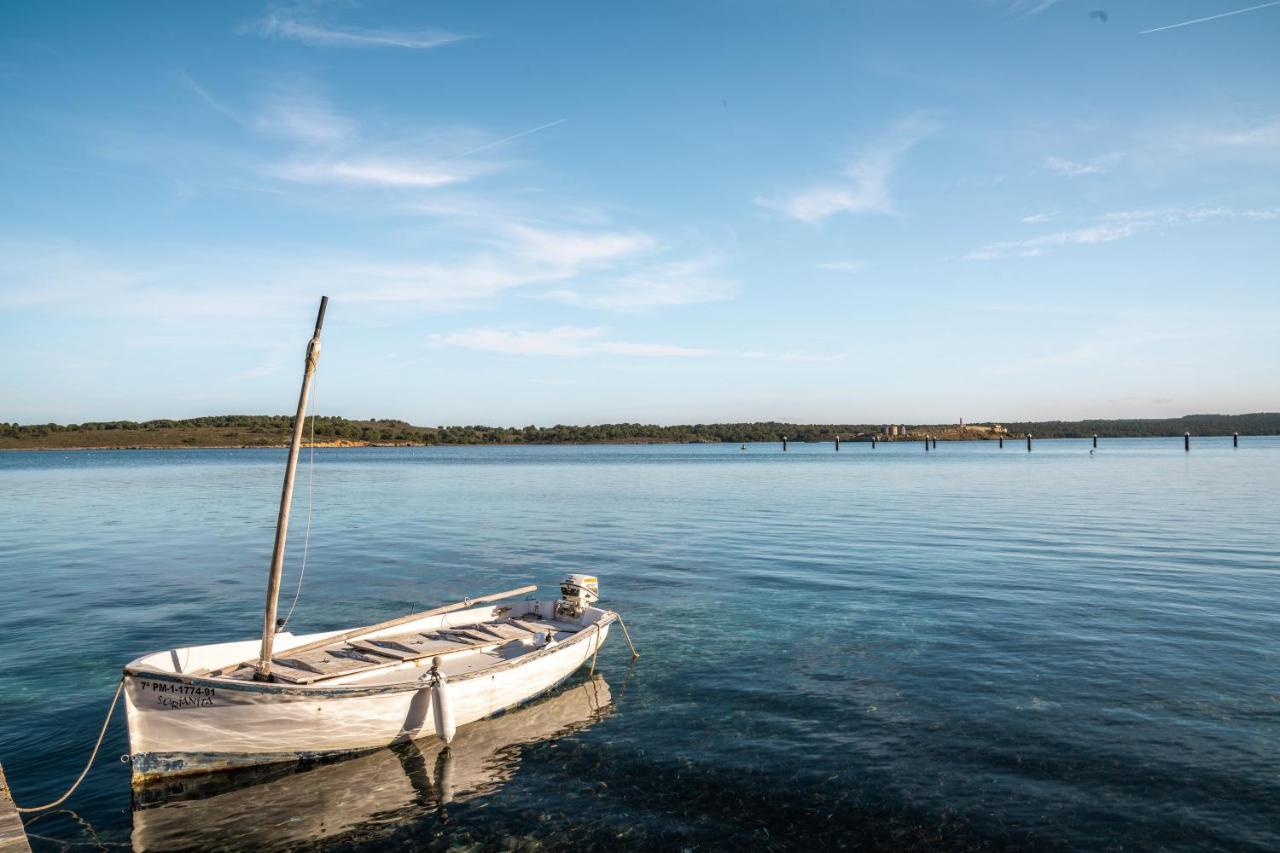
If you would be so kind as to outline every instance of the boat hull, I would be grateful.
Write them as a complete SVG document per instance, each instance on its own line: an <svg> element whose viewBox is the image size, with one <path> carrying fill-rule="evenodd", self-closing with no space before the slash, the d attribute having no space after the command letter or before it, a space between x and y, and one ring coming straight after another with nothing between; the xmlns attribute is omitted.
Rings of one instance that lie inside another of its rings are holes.
<svg viewBox="0 0 1280 853"><path fill-rule="evenodd" d="M305 760L359 752L436 734L430 684L415 672L412 679L391 684L349 684L334 686L302 686L189 676L126 669L124 695L127 713L134 784L140 784L157 777L210 772L276 762ZM539 696L563 681L590 659L608 635L608 622L603 622L560 643L504 664L450 679L446 686L458 727L486 718Z"/></svg>

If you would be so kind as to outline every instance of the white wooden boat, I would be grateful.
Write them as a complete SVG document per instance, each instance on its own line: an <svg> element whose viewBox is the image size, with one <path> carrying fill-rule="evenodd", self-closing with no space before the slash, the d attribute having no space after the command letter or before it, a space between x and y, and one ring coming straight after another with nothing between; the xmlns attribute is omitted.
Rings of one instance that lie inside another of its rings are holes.
<svg viewBox="0 0 1280 853"><path fill-rule="evenodd" d="M297 458L327 299L324 298L310 342L282 496L261 639L172 649L145 655L124 668L124 690L134 784L163 776L198 773L365 750L434 735L449 743L456 727L489 717L548 691L594 657L618 614L596 607L598 584L594 576L571 574L561 583L559 599L533 599L491 606L537 589L526 586L355 629L297 636L279 630L276 613Z"/></svg>
<svg viewBox="0 0 1280 853"><path fill-rule="evenodd" d="M461 729L450 746L434 739L401 744L338 761L291 767L279 766L160 781L135 790L132 841L134 850L210 849L287 850L329 839L344 838L364 845L430 813L446 819L448 806L492 794L516 774L521 760L520 746L551 740L586 728L610 713L612 699L609 686L598 673L551 696Z"/></svg>

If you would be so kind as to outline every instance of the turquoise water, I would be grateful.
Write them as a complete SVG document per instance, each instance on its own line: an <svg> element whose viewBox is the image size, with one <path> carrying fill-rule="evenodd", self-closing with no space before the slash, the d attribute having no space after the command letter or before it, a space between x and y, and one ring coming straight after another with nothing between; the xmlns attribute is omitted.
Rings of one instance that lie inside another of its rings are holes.
<svg viewBox="0 0 1280 853"><path fill-rule="evenodd" d="M500 733L476 794L444 806L432 796L432 756L299 771L285 780L242 779L234 796L191 789L151 803L131 802L122 719L113 722L98 765L68 807L30 826L37 849L62 849L60 842L129 845L140 814L191 816L190 846L294 847L286 833L246 833L254 801L314 803L273 819L330 822L307 836L309 849L820 849L1277 850L1280 839L1280 438L1195 439L1191 454L1176 439L1087 441L953 444L926 453L920 444L765 446L374 448L316 451L309 567L291 628L301 631L357 625L531 580L550 590L566 570L597 572L605 603L621 611L643 656L631 666L620 635L612 635L598 664L613 699L606 712L524 743ZM145 651L256 635L285 453L271 450L0 453L0 756L20 804L55 798L81 769L123 664ZM306 519L306 468L302 468L283 603L291 600ZM388 786L385 807L334 793L356 789L367 771ZM388 793L405 779L426 779L407 802ZM225 835L209 814L243 831Z"/></svg>

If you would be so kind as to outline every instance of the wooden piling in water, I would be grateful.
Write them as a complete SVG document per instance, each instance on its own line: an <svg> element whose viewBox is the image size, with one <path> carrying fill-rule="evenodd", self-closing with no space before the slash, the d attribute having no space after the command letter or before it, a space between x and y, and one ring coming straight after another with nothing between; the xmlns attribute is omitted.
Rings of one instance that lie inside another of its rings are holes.
<svg viewBox="0 0 1280 853"><path fill-rule="evenodd" d="M924 447L927 453L929 450L929 438L927 435L924 439Z"/></svg>
<svg viewBox="0 0 1280 853"><path fill-rule="evenodd" d="M1093 444L1093 448L1098 448L1098 435L1093 433L1092 440Z"/></svg>
<svg viewBox="0 0 1280 853"><path fill-rule="evenodd" d="M998 439L999 444L999 448L1003 449L1003 436L1000 436Z"/></svg>
<svg viewBox="0 0 1280 853"><path fill-rule="evenodd" d="M835 439L835 451L839 453L840 447L840 436L836 434Z"/></svg>
<svg viewBox="0 0 1280 853"><path fill-rule="evenodd" d="M1239 433L1234 431L1233 436L1233 447L1238 447Z"/></svg>
<svg viewBox="0 0 1280 853"><path fill-rule="evenodd" d="M876 437L873 435L871 438L871 445L874 450L876 447Z"/></svg>
<svg viewBox="0 0 1280 853"><path fill-rule="evenodd" d="M1190 448L1190 433L1185 431L1184 436L1184 450L1189 452Z"/></svg>
<svg viewBox="0 0 1280 853"><path fill-rule="evenodd" d="M936 437L931 439L933 449L936 449L937 445Z"/></svg>
<svg viewBox="0 0 1280 853"><path fill-rule="evenodd" d="M12 798L2 767L0 765L0 853L30 853L31 849L28 842L23 823Z"/></svg>
<svg viewBox="0 0 1280 853"><path fill-rule="evenodd" d="M782 451L787 453L787 437L783 435L782 440Z"/></svg>
<svg viewBox="0 0 1280 853"><path fill-rule="evenodd" d="M1032 451L1032 434L1027 432L1026 437L1027 451L1030 452Z"/></svg>

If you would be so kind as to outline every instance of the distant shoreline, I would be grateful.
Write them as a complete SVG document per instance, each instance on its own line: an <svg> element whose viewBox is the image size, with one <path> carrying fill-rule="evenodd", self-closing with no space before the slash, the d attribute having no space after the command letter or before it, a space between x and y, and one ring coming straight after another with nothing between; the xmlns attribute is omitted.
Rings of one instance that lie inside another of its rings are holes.
<svg viewBox="0 0 1280 853"><path fill-rule="evenodd" d="M1280 435L1280 413L1186 415L1181 418L942 424L803 424L771 421L758 422L669 425L631 423L510 427L474 425L425 427L394 419L353 420L332 416L318 416L307 421L304 438L314 437L316 447L354 447L528 445L630 445L651 444L817 442L923 441L972 441L1019 440L1029 433L1038 439L1063 438L1180 437L1184 435ZM293 435L293 418L286 415L221 415L181 420L113 421L64 425L0 423L0 450L208 449L286 448Z"/></svg>
<svg viewBox="0 0 1280 853"><path fill-rule="evenodd" d="M631 440L627 441L601 441L437 443L315 442L315 449L461 448L494 448L572 446L660 446L781 444L780 440L724 441L686 441ZM290 446L286 443L279 444L201 445L172 444L160 445L9 446L0 448L0 453L33 452L49 453L64 452L109 451L121 452L138 451L283 450ZM1109 441L1163 438L1173 440L1181 435L1098 435L1099 440ZM995 442L996 437L952 438L936 436L933 441L947 443ZM877 438L877 443L892 444L915 444L929 440L922 437ZM1056 441L1061 440L1088 441L1092 436L1033 436L1033 441ZM1232 438L1232 433L1194 433L1192 438ZM833 440L802 440L788 439L789 444L832 444ZM870 444L870 438L841 438L841 444ZM1280 433L1240 434L1240 438L1274 437ZM1018 443L1025 441L1025 435L1004 435L1007 442ZM301 448L308 449L313 446L305 442Z"/></svg>

